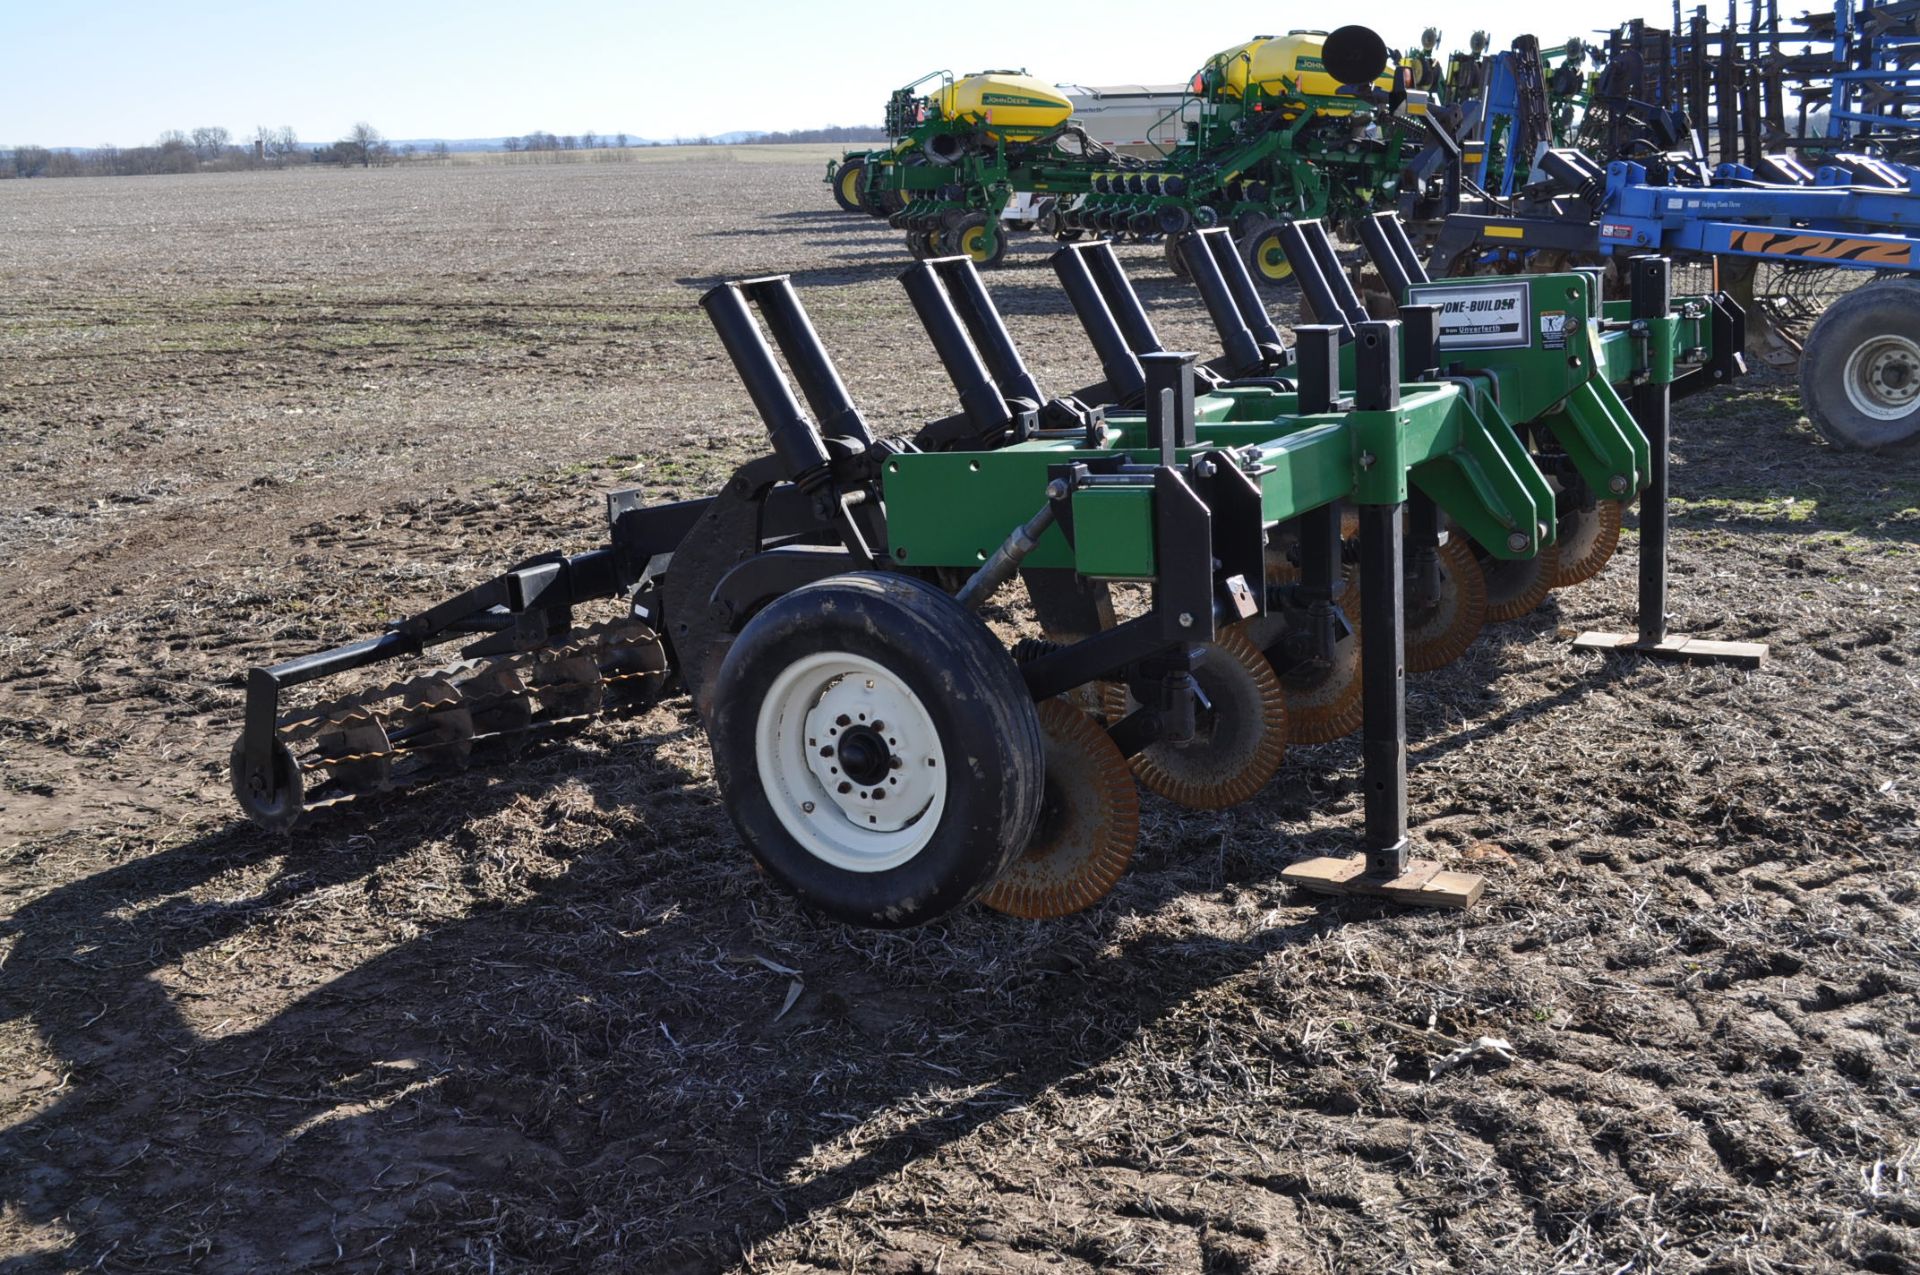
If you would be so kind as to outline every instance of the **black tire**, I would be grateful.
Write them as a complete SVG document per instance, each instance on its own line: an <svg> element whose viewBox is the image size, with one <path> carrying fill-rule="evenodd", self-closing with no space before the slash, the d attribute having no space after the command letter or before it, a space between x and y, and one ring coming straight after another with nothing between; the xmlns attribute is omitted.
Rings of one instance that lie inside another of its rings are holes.
<svg viewBox="0 0 1920 1275"><path fill-rule="evenodd" d="M883 219L904 210L912 197L904 188L904 173L882 168L882 182L869 181L869 209L875 216ZM895 169L923 166L926 162L924 155L909 152L906 156L891 162ZM876 192L876 187L883 187Z"/></svg>
<svg viewBox="0 0 1920 1275"><path fill-rule="evenodd" d="M943 255L943 231L908 230L906 234L906 246L914 260L925 260Z"/></svg>
<svg viewBox="0 0 1920 1275"><path fill-rule="evenodd" d="M1167 265L1174 275L1184 281L1191 279L1191 272L1180 250L1186 235L1168 235L1165 241L1164 250Z"/></svg>
<svg viewBox="0 0 1920 1275"><path fill-rule="evenodd" d="M304 794L299 767L286 743L277 739L271 744L269 773L256 785L248 774L245 765L244 739L236 739L230 754L230 783L236 800L248 818L267 831L283 833L291 829L304 811Z"/></svg>
<svg viewBox="0 0 1920 1275"><path fill-rule="evenodd" d="M1292 266L1287 262L1275 230L1279 223L1270 219L1252 222L1244 238L1237 239L1249 272L1256 284L1273 289L1281 288L1292 280Z"/></svg>
<svg viewBox="0 0 1920 1275"><path fill-rule="evenodd" d="M1035 831L1043 793L1044 745L1036 711L1012 658L982 622L932 585L898 574L858 573L830 578L785 594L762 610L735 640L716 678L712 738L717 780L732 819L759 864L809 905L843 922L899 929L929 922L975 899L1025 850ZM858 821L867 811L882 810L893 820L913 807L859 805L843 779L833 793L825 785L838 775L911 802L930 791L924 810L931 833L916 818L895 831L869 829ZM886 837L901 836L907 858L890 860L881 851ZM879 672L835 673L839 659ZM873 721L851 711L860 702L874 707ZM865 864L864 870L833 861L835 855ZM880 721L882 707L896 720Z"/></svg>
<svg viewBox="0 0 1920 1275"><path fill-rule="evenodd" d="M1271 220L1265 214L1253 209L1243 209L1233 215L1229 223L1230 234L1236 245L1244 245L1254 231Z"/></svg>
<svg viewBox="0 0 1920 1275"><path fill-rule="evenodd" d="M1800 378L1803 406L1814 428L1835 447L1882 454L1911 454L1920 450L1920 280L1897 279L1865 286L1836 300L1814 324L1802 351Z"/></svg>
<svg viewBox="0 0 1920 1275"><path fill-rule="evenodd" d="M1005 256L1009 238L1006 226L993 227L990 248L985 246L988 240L988 219L985 213L974 212L959 218L948 231L944 243L945 252L949 255L966 256L973 260L978 269L987 269L997 265Z"/></svg>
<svg viewBox="0 0 1920 1275"><path fill-rule="evenodd" d="M835 200L844 211L856 214L867 214L869 210L865 202L864 190L866 174L866 163L864 159L856 158L844 161L836 172L832 183Z"/></svg>

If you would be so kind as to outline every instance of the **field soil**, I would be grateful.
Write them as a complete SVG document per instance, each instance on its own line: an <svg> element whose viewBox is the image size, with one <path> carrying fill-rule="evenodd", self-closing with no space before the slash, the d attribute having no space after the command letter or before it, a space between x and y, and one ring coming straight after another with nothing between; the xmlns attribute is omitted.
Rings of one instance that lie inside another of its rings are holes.
<svg viewBox="0 0 1920 1275"><path fill-rule="evenodd" d="M859 932L808 915L752 868L716 795L706 740L684 698L484 769L267 836L239 819L226 785L247 668L369 633L534 553L599 544L607 489L638 485L651 500L708 493L763 446L761 430L695 299L719 279L789 271L876 430L905 433L955 403L899 286L900 235L833 208L816 149L681 153L635 162L0 183L0 891L0 1269L629 1271L1911 1271L1920 1269L1919 471L1829 448L1801 420L1792 383L1759 375L1677 409L1672 603L1679 631L1772 645L1759 672L1606 659L1570 648L1574 631L1632 624L1635 530L1605 574L1486 634L1459 663L1409 682L1414 831L1425 852L1489 881L1467 914L1301 897L1278 879L1290 861L1359 844L1358 741L1294 749L1266 792L1225 814L1194 814L1147 797L1136 866L1101 906L1057 923L1018 922L976 907L912 933ZM989 283L1040 383L1059 392L1097 379L1094 359L1032 240ZM1215 348L1199 303L1149 245L1122 252L1169 348Z"/></svg>

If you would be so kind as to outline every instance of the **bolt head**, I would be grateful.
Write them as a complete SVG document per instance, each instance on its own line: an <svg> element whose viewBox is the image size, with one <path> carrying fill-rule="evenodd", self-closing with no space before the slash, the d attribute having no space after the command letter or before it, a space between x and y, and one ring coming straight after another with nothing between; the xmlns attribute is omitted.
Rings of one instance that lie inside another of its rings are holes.
<svg viewBox="0 0 1920 1275"><path fill-rule="evenodd" d="M1048 500L1057 501L1065 499L1070 493L1070 486L1064 479L1054 479L1047 485L1046 493Z"/></svg>
<svg viewBox="0 0 1920 1275"><path fill-rule="evenodd" d="M1609 479L1609 489L1616 494L1625 494L1629 486L1629 479L1624 475L1616 474Z"/></svg>
<svg viewBox="0 0 1920 1275"><path fill-rule="evenodd" d="M1183 628L1192 628L1194 621L1192 614L1187 612L1181 612L1177 618L1179 626Z"/></svg>
<svg viewBox="0 0 1920 1275"><path fill-rule="evenodd" d="M811 801L806 801L801 804L803 812L809 814L813 813L815 809L815 804Z"/></svg>
<svg viewBox="0 0 1920 1275"><path fill-rule="evenodd" d="M1530 544L1529 538L1525 533L1516 531L1510 534L1508 542L1510 550L1514 552L1523 552Z"/></svg>

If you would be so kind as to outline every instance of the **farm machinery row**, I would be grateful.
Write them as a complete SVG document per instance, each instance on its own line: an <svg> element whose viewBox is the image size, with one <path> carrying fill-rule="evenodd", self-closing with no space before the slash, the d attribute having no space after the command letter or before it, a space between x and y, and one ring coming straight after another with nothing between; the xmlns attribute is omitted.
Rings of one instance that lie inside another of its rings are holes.
<svg viewBox="0 0 1920 1275"><path fill-rule="evenodd" d="M1866 153L1824 148L1816 160L1787 149L1761 152L1749 162L1712 161L1684 110L1667 111L1634 99L1607 115L1606 145L1541 146L1504 196L1482 189L1467 195L1433 234L1430 269L1445 276L1623 261L1653 251L1683 262L1708 263L1754 319L1755 352L1783 370L1797 366L1808 419L1836 446L1897 453L1920 446L1920 167Z"/></svg>
<svg viewBox="0 0 1920 1275"><path fill-rule="evenodd" d="M1186 98L1169 109L1183 123L1184 141L1154 158L1121 155L1072 124L1070 99L1033 78L1004 71L943 80L937 92L921 96L920 82L895 92L887 110L891 147L847 156L828 170L837 198L849 210L870 212L905 232L912 256L965 255L984 267L1002 259L1011 229L1040 229L1071 240L1087 233L1122 239L1166 238L1169 263L1180 270L1179 239L1190 230L1230 226L1257 276L1278 281L1288 274L1271 227L1279 221L1317 219L1348 229L1376 208L1394 208L1426 98L1408 90L1378 34L1352 25L1329 34L1306 32L1255 38L1213 57L1193 78Z"/></svg>
<svg viewBox="0 0 1920 1275"><path fill-rule="evenodd" d="M831 917L889 928L926 922L976 899L1019 917L1061 916L1098 900L1125 869L1140 835L1140 786L1189 808L1220 809L1255 797L1291 745L1362 733L1365 849L1349 876L1415 898L1457 887L1432 865L1415 869L1408 840L1404 676L1459 656L1487 618L1511 615L1605 565L1626 503L1643 495L1641 638L1659 650L1664 633L1664 447L1669 398L1738 374L1741 314L1722 297L1670 298L1664 260L1636 261L1630 302L1603 302L1592 271L1449 282L1426 279L1398 222L1379 217L1361 227L1400 304L1397 320L1369 318L1318 222L1291 222L1281 230L1316 318L1284 343L1226 229L1196 231L1182 251L1224 347L1212 360L1162 348L1109 243L1068 244L1051 263L1099 356L1104 380L1068 395L1045 392L1024 364L969 258L928 259L902 279L957 394L960 410L900 439L872 432L785 276L720 284L700 300L766 428L770 447L707 498L650 504L639 490L609 496L609 541L583 553L542 555L369 638L250 673L244 730L232 753L234 793L251 819L282 831L325 807L426 780L609 714L635 713L684 690L711 736L718 788L746 846L770 877ZM459 642L458 663L314 704L303 685L380 671ZM597 603L615 614L594 624L581 612Z"/></svg>
<svg viewBox="0 0 1920 1275"><path fill-rule="evenodd" d="M1711 268L1749 315L1755 353L1783 371L1798 367L1806 414L1823 435L1837 446L1887 452L1920 449L1920 168L1900 161L1905 82L1920 76L1897 66L1920 42L1914 31L1920 5L1842 2L1825 19L1802 18L1811 31L1782 34L1776 17L1713 31L1699 9L1681 36L1635 20L1615 29L1601 44L1544 50L1526 35L1501 52L1455 55L1443 77L1430 47L1409 60L1436 93L1427 118L1451 140L1422 152L1405 187L1442 172L1445 198L1424 203L1419 234L1431 245L1430 269L1445 276L1611 266L1609 289L1617 294L1628 258L1650 252ZM1841 111L1818 137L1786 131L1781 95L1782 75L1808 95L1826 95ZM1864 94L1881 103L1877 114L1844 109Z"/></svg>
<svg viewBox="0 0 1920 1275"><path fill-rule="evenodd" d="M1920 446L1920 289L1915 284L1920 169L1848 144L1898 149L1910 72L1901 69L1920 5L1842 2L1798 36L1755 22L1713 33L1698 12L1682 37L1631 21L1594 46L1576 40L1545 50L1529 35L1494 53L1482 34L1442 66L1436 31L1389 72L1386 46L1365 28L1255 40L1208 61L1182 110L1188 141L1152 162L1106 154L1082 135L1068 154L1069 102L1018 118L988 105L989 91L924 98L896 93L894 149L848 160L838 171L844 201L880 209L905 230L914 255L962 252L983 265L998 260L1013 226L1119 239L1164 238L1168 263L1183 272L1182 238L1213 225L1231 226L1257 282L1282 283L1293 273L1278 228L1289 220L1322 218L1351 242L1370 209L1396 206L1431 250L1434 273L1453 275L1615 264L1608 289L1619 293L1619 263L1647 251L1714 266L1751 316L1755 352L1785 371L1797 366L1810 420L1835 445L1892 452ZM1820 138L1786 136L1776 73L1798 75L1808 93L1827 92L1840 114ZM1783 53L1790 40L1824 40L1827 47ZM1844 279L1865 272L1876 284L1854 290Z"/></svg>

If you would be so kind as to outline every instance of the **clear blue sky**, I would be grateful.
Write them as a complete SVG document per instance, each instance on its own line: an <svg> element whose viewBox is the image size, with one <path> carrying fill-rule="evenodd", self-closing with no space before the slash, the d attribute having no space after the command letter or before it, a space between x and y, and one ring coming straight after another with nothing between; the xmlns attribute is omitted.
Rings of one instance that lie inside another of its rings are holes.
<svg viewBox="0 0 1920 1275"><path fill-rule="evenodd" d="M1416 44L1422 25L1437 24L1456 48L1477 24L1492 27L1497 47L1529 28L1550 45L1636 14L1665 27L1672 12L1665 0L1601 0L1593 6L1388 0L1363 5L1115 0L914 5L873 0L803 0L777 4L727 0L625 3L363 0L240 2L214 0L0 0L0 144L140 145L167 129L222 125L242 137L258 126L291 125L305 141L331 140L362 119L394 138L500 136L534 130L669 136L878 122L888 90L926 71L1021 65L1047 80L1104 83L1182 81L1210 54L1255 34L1362 19L1396 45Z"/></svg>

